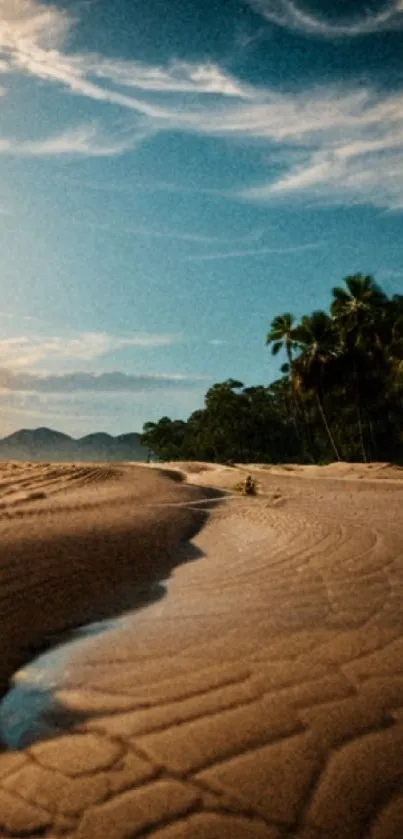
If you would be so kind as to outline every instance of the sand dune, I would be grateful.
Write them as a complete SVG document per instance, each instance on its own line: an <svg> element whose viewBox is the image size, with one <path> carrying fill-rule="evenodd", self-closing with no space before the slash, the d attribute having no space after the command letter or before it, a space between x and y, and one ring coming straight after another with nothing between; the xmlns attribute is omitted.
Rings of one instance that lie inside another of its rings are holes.
<svg viewBox="0 0 403 839"><path fill-rule="evenodd" d="M3 655L0 664L2 684L29 658L29 651L66 627L117 612L136 604L136 588L170 576L166 596L127 616L124 623L78 645L55 689L59 710L53 714L54 736L46 740L32 736L30 746L0 755L0 836L62 836L72 839L186 839L399 839L403 834L403 472L387 464L333 464L328 467L231 467L183 463L167 465L166 471L149 467L6 465L0 474L0 517ZM260 490L255 498L242 497L232 489L250 471Z"/></svg>
<svg viewBox="0 0 403 839"><path fill-rule="evenodd" d="M171 548L194 533L203 521L205 514L185 504L207 493L180 484L175 473L152 472L145 467L80 466L45 464L5 464L0 472L0 564L2 655L0 661L0 689L4 691L8 679L25 660L51 636L72 626L118 613L129 606L139 583L146 584L164 577L176 561L170 554Z"/></svg>

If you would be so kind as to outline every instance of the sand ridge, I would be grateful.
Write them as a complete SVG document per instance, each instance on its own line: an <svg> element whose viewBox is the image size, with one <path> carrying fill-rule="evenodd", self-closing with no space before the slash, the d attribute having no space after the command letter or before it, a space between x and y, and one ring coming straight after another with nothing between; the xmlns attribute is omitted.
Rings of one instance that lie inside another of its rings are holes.
<svg viewBox="0 0 403 839"><path fill-rule="evenodd" d="M128 836L173 839L398 839L403 835L403 539L401 520L403 505L403 472L388 465L336 465L322 469L243 466L239 468L180 463L162 469L122 466L90 488L83 474L40 477L33 467L20 468L25 492L47 492L47 497L23 502L22 509L37 508L39 514L21 516L17 535L14 517L0 519L3 573L16 614L22 603L31 621L29 588L13 589L20 563L46 557L47 574L39 581L58 624L72 619L57 594L58 577L50 586L48 570L56 558L64 593L71 585L76 602L83 596L87 615L92 610L87 588L96 557L100 578L109 577L113 534L119 545L112 564L120 569L119 596L124 603L124 591L146 555L157 565L161 549L180 543L170 561L167 596L126 618L124 626L103 633L78 649L55 689L61 712L54 720L55 736L0 755L0 836L63 836L73 839L124 839ZM249 471L260 489L257 498L244 498L232 489ZM104 606L105 585L98 582L91 594L99 609ZM131 542L132 560L125 563L123 546ZM226 497L213 498L209 486L223 491ZM172 480L176 469L188 482ZM74 565L77 555L87 558L84 565ZM180 563L187 551L194 561ZM78 587L82 573L87 587Z"/></svg>
<svg viewBox="0 0 403 839"><path fill-rule="evenodd" d="M176 473L162 470L152 472L145 467L35 464L4 464L0 474L0 557L2 656L0 660L0 688L4 691L9 677L51 636L71 627L117 613L130 606L136 586L163 578L176 562L168 556L172 547L190 536L203 522L205 513L190 502L210 495L204 491L184 486Z"/></svg>

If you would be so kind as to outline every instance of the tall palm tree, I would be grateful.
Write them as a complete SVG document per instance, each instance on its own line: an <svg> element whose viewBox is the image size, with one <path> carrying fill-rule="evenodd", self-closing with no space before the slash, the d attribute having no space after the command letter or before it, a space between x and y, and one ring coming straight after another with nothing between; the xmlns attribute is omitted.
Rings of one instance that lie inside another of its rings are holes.
<svg viewBox="0 0 403 839"><path fill-rule="evenodd" d="M271 352L275 357L281 350L285 351L286 356L290 371L292 366L293 352L297 346L294 335L295 323L295 318L291 313L287 312L273 318L270 328L266 338L266 345L271 345Z"/></svg>
<svg viewBox="0 0 403 839"><path fill-rule="evenodd" d="M293 422L296 435L301 441L304 449L306 445L304 432L300 430L299 419L299 413L307 426L306 414L302 404L300 402L292 374L294 353L298 348L298 344L295 339L295 331L296 323L294 315L289 312L275 316L271 322L270 329L266 337L266 345L271 345L271 354L274 356L278 355L280 351L284 351L287 360L281 367L281 372L287 376L291 387L291 397L289 409ZM307 447L309 455L310 446L308 441ZM307 428L308 438L309 436L309 429Z"/></svg>
<svg viewBox="0 0 403 839"><path fill-rule="evenodd" d="M364 462L368 461L364 432L362 398L364 377L371 367L382 363L385 347L385 333L384 329L387 297L371 276L359 274L347 276L344 280L346 288L336 286L332 290L333 300L331 304L331 314L339 330L342 341L345 360L346 380L352 380L361 451ZM371 422L368 416L367 426L373 439ZM374 446L376 441L372 440Z"/></svg>
<svg viewBox="0 0 403 839"><path fill-rule="evenodd" d="M386 311L387 297L383 291L370 275L365 276L358 273L346 277L344 281L346 288L337 286L332 289L333 300L331 304L331 316L336 319L346 341L358 348L362 347L365 351L382 348L381 324Z"/></svg>
<svg viewBox="0 0 403 839"><path fill-rule="evenodd" d="M390 314L390 338L386 352L389 376L393 389L397 390L402 387L403 379L403 296L395 295L390 304L389 310Z"/></svg>
<svg viewBox="0 0 403 839"><path fill-rule="evenodd" d="M323 396L326 387L331 386L334 373L340 354L339 340L331 318L324 311L316 310L309 316L304 316L294 331L294 338L301 350L300 355L293 361L293 377L296 389L313 393L329 442L337 460L341 460L341 455L325 411Z"/></svg>

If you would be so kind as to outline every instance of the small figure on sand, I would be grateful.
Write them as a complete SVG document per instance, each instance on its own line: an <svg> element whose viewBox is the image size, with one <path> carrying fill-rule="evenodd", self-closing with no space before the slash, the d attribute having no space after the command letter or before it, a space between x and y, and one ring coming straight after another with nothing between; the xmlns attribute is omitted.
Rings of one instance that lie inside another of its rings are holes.
<svg viewBox="0 0 403 839"><path fill-rule="evenodd" d="M245 495L255 495L256 493L256 484L254 480L251 475L248 475L245 480L243 487L242 494Z"/></svg>

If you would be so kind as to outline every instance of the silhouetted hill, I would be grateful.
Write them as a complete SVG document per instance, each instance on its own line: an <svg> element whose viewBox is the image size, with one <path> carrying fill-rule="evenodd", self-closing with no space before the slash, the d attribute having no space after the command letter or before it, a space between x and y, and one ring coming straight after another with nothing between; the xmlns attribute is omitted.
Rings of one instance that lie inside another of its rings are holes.
<svg viewBox="0 0 403 839"><path fill-rule="evenodd" d="M104 432L100 432L87 435L79 439L75 439L66 434L42 427L35 429L22 429L0 440L0 460L66 461L120 461L124 460L145 461L147 457L147 450L140 445L140 434L135 432L114 437Z"/></svg>

